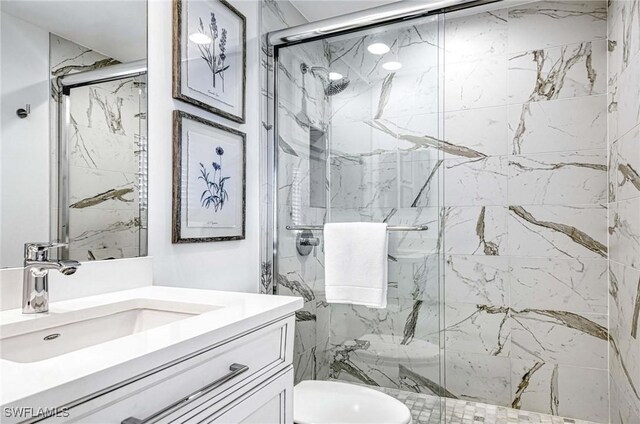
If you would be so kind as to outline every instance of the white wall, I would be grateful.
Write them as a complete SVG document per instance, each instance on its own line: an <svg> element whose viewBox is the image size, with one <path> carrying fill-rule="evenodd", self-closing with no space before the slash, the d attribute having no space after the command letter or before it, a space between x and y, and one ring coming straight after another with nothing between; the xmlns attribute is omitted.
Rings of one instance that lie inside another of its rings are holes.
<svg viewBox="0 0 640 424"><path fill-rule="evenodd" d="M149 254L154 257L154 284L196 288L257 292L259 283L259 198L258 194L259 166L259 84L258 1L230 1L247 18L247 69L246 124L240 125L208 113L198 108L172 99L172 3L168 0L150 0L148 17L149 39L148 61L149 141ZM246 180L247 193L246 220L246 240L234 241L175 245L171 243L172 211L172 113L173 109L179 109L245 132L247 145Z"/></svg>
<svg viewBox="0 0 640 424"><path fill-rule="evenodd" d="M96 295L152 285L152 257L127 258L126 259L84 262L75 274L67 276L55 271L49 272L49 302L56 302L64 300ZM23 268L8 268L0 270L0 311L22 308Z"/></svg>
<svg viewBox="0 0 640 424"><path fill-rule="evenodd" d="M0 165L0 190L2 194L0 208L0 267L18 266L22 264L24 241L49 241L49 163L49 41L49 34L42 29L1 11L1 81L0 90L1 112ZM27 103L31 104L31 114L25 119L17 118L15 111Z"/></svg>

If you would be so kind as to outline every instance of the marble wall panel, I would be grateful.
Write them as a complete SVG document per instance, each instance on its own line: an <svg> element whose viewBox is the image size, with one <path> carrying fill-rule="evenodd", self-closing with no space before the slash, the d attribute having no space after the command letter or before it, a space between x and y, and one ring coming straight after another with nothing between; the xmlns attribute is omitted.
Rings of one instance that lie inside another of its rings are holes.
<svg viewBox="0 0 640 424"><path fill-rule="evenodd" d="M505 156L497 156L472 159L446 159L444 165L444 176L445 192L443 205L448 206L495 206L507 204L508 174L507 161Z"/></svg>
<svg viewBox="0 0 640 424"><path fill-rule="evenodd" d="M608 107L610 112L609 117L609 130L611 139L617 139L633 129L640 121L640 90L635 86L637 82L637 76L640 72L640 60L635 59L629 65L617 78L617 85L609 88L610 103Z"/></svg>
<svg viewBox="0 0 640 424"><path fill-rule="evenodd" d="M468 352L447 352L446 367L447 384L446 391L454 397L462 399L474 399L481 402L502 405L509 404L511 399L511 382L510 361L508 357L476 354Z"/></svg>
<svg viewBox="0 0 640 424"><path fill-rule="evenodd" d="M478 305L508 306L510 298L509 276L510 272L509 263L509 258L501 256L461 255L446 255L445 270L447 278L445 286L445 297L447 303L466 303Z"/></svg>
<svg viewBox="0 0 640 424"><path fill-rule="evenodd" d="M128 173L137 173L139 169L139 147L134 138L133 144L130 136L110 133L100 129L72 125L70 139L70 155L69 162L70 166L113 171L120 171Z"/></svg>
<svg viewBox="0 0 640 424"><path fill-rule="evenodd" d="M607 379L607 234L604 225L607 216L606 29L606 2L544 2L525 4L460 18L453 14L445 20L445 28L451 23L451 43L445 37L444 111L444 140L478 152L470 161L491 162L504 165L492 169L493 178L481 178L482 173L455 175L444 173L444 252L452 253L445 268L446 307L445 326L447 372L452 358L461 354L492 362L504 356L504 393L492 392L491 402L511 406L522 376L512 372L512 361L540 361L548 369L573 367L563 375L574 377L583 371L594 384L587 393L566 377L557 400L570 417L599 420L606 416L608 406ZM469 388L453 371L447 373L447 388L452 394L471 399L487 395L483 386ZM558 414L559 410L549 411L548 404L526 401L514 407ZM447 110L462 109L468 120L452 127ZM452 267L463 258L491 260L465 267ZM465 39L477 44L479 55L455 43ZM457 366L472 374L475 365L458 362ZM539 386L548 392L548 380ZM474 118L485 125L474 125Z"/></svg>
<svg viewBox="0 0 640 424"><path fill-rule="evenodd" d="M521 309L512 308L511 315L511 357L517 359L538 359L548 363L568 365L587 368L607 369L607 352L608 344L607 315L600 315L576 314L571 312L545 309L541 310L529 308Z"/></svg>
<svg viewBox="0 0 640 424"><path fill-rule="evenodd" d="M450 149L445 152L445 158L449 159L453 158L470 157L473 152L477 152L475 156L503 156L508 154L510 149L509 143L510 137L506 123L509 115L507 106L498 106L476 109L452 111L444 113L445 140L455 146L463 147L467 149Z"/></svg>
<svg viewBox="0 0 640 424"><path fill-rule="evenodd" d="M581 258L577 259L553 257L549 258L523 257L510 257L509 261L510 305L517 310L531 309L565 311L578 314L607 314L607 283L608 275L606 259L589 259Z"/></svg>
<svg viewBox="0 0 640 424"><path fill-rule="evenodd" d="M436 62L431 68L423 68L419 71L401 70L387 74L384 78L373 83L373 94L374 108L372 118L381 118L390 119L395 117L418 114L437 113L439 109L439 89L440 85L439 78L440 73Z"/></svg>
<svg viewBox="0 0 640 424"><path fill-rule="evenodd" d="M506 56L497 56L470 62L463 62L448 64L444 76L445 95L444 104L444 111L502 106L506 104L508 94L506 81L508 73L508 62Z"/></svg>
<svg viewBox="0 0 640 424"><path fill-rule="evenodd" d="M517 256L590 258L607 258L607 236L604 224L607 214L607 206L599 205L533 205L521 206L509 206L508 238L510 255Z"/></svg>
<svg viewBox="0 0 640 424"><path fill-rule="evenodd" d="M489 356L510 356L511 348L511 338L512 332L509 308L490 304L457 303L447 300L445 307L445 345L448 352L457 352L483 354Z"/></svg>
<svg viewBox="0 0 640 424"><path fill-rule="evenodd" d="M610 247L609 280L610 339L609 348L610 386L611 401L610 418L611 423L628 423L640 421L640 345L637 331L640 320L640 191L637 186L637 169L640 159L640 142L638 135L640 124L640 81L637 76L640 71L640 3L636 0L614 0L609 3L608 42L609 67L608 71L609 91L608 117L609 157L609 243Z"/></svg>
<svg viewBox="0 0 640 424"><path fill-rule="evenodd" d="M595 40L606 39L607 13L606 3L602 1L539 1L537 2L528 2L508 9L508 52L519 52Z"/></svg>
<svg viewBox="0 0 640 424"><path fill-rule="evenodd" d="M629 200L622 200L611 204L610 207L608 232L611 251L610 256L611 260L640 270L640 196Z"/></svg>
<svg viewBox="0 0 640 424"><path fill-rule="evenodd" d="M640 415L634 405L637 401L630 402L626 399L621 390L614 380L609 386L610 388L610 423L615 424L620 424L640 422Z"/></svg>
<svg viewBox="0 0 640 424"><path fill-rule="evenodd" d="M551 415L557 415L569 417L586 416L597 422L608 422L608 400L607 373L606 369L589 369L549 363L539 360L525 360L511 359L511 366L512 401L510 406L520 409L544 412Z"/></svg>
<svg viewBox="0 0 640 424"><path fill-rule="evenodd" d="M87 208L83 209L69 209L69 233L70 245L79 255L79 260L94 260L98 257L92 252L97 249L111 248L113 254L129 252L131 248L138 248L140 239L139 237L140 221L138 212L126 209L106 209Z"/></svg>
<svg viewBox="0 0 640 424"><path fill-rule="evenodd" d="M507 241L509 234L507 230L507 226L509 211L505 206L477 206L475 207L446 207L442 209L442 221L444 237L444 252L452 254L475 255L483 255L494 256L508 254Z"/></svg>
<svg viewBox="0 0 640 424"><path fill-rule="evenodd" d="M311 349L294 355L293 363L294 369L294 381L296 384L301 381L308 380L312 380L316 379L317 373L317 366L315 353L315 349Z"/></svg>
<svg viewBox="0 0 640 424"><path fill-rule="evenodd" d="M369 337L374 336L378 338L391 337L401 338L404 332L405 325L408 317L412 310L414 302L407 299L398 299L390 298L386 309L377 309L369 308L357 305L335 304L331 306L331 317L332 321L341 324L331 326L331 344L342 343L351 340L360 339L365 336Z"/></svg>
<svg viewBox="0 0 640 424"><path fill-rule="evenodd" d="M419 71L434 66L438 64L440 51L439 47L441 34L441 24L438 16L432 16L419 19L413 22L414 25L398 25L398 31L397 40L398 46L396 58L402 64L405 71Z"/></svg>
<svg viewBox="0 0 640 424"><path fill-rule="evenodd" d="M607 155L605 149L589 151L549 153L541 154L509 157L508 168L508 180L509 202L513 204L525 205L542 204L590 204L605 203L607 195Z"/></svg>
<svg viewBox="0 0 640 424"><path fill-rule="evenodd" d="M607 101L605 95L596 95L541 102L533 102L522 104L508 105L509 135L509 153L515 155L553 152L591 150L606 148L607 123L606 116Z"/></svg>
<svg viewBox="0 0 640 424"><path fill-rule="evenodd" d="M637 83L637 77L640 67L638 56L640 49L640 43L638 35L640 31L640 16L638 16L638 1L626 0L610 2L609 41L609 126L609 134L610 142L617 140L640 123L640 89Z"/></svg>
<svg viewBox="0 0 640 424"><path fill-rule="evenodd" d="M418 258L438 252L442 247L441 215L440 208L436 207L422 207L418 208L409 208L393 209L382 219L390 225L412 226L415 225L426 225L427 229L423 231L397 232L393 232L389 234L389 254L395 258L400 259L405 258L409 259L414 258Z"/></svg>
<svg viewBox="0 0 640 424"><path fill-rule="evenodd" d="M507 53L508 39L508 12L506 8L478 13L452 12L444 21L444 59L447 64L463 62L470 62L492 56L499 56Z"/></svg>
<svg viewBox="0 0 640 424"><path fill-rule="evenodd" d="M438 284L438 275L441 267L439 255L434 253L430 254L422 254L418 252L407 254L395 251L391 253L392 259L389 260L388 265L390 280L389 279L388 296L391 298L408 299L416 301L424 301L432 303L438 302L440 294Z"/></svg>
<svg viewBox="0 0 640 424"><path fill-rule="evenodd" d="M609 360L612 383L617 386L621 397L636 409L636 413L640 413L640 340L638 336L638 311L640 307L639 291L640 287L640 270L634 269L612 261L610 265L610 293L609 297L610 311L610 319L613 324L611 328L609 352Z"/></svg>
<svg viewBox="0 0 640 424"><path fill-rule="evenodd" d="M609 161L609 198L611 202L627 200L640 196L640 160L640 126L636 126L635 128L611 143Z"/></svg>
<svg viewBox="0 0 640 424"><path fill-rule="evenodd" d="M593 95L605 94L607 85L606 80L606 52L607 44L605 40L597 40L532 51L511 54L509 58L508 81L509 90L508 97L510 104L551 100Z"/></svg>

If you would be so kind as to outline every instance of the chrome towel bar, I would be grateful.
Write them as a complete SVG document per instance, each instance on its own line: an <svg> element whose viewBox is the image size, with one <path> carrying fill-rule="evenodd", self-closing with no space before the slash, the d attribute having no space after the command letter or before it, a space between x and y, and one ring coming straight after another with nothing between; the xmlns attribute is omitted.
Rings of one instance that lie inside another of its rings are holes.
<svg viewBox="0 0 640 424"><path fill-rule="evenodd" d="M428 226L423 224L422 225L406 226L388 226L387 229L389 231L424 231L428 230ZM287 225L285 229L292 231L302 231L309 230L307 231L319 230L323 230L324 226L322 225L299 226L295 225Z"/></svg>

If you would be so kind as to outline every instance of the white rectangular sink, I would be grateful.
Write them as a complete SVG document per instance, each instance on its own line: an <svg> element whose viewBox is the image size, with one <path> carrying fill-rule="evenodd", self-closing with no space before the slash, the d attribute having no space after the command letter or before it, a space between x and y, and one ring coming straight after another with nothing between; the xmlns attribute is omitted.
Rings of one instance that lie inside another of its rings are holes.
<svg viewBox="0 0 640 424"><path fill-rule="evenodd" d="M0 407L10 406L31 407L38 405L62 405L120 382L128 376L136 376L188 354L216 345L275 320L291 315L303 305L302 298L157 286L147 286L139 288L52 302L48 314L25 315L18 309L0 311Z"/></svg>
<svg viewBox="0 0 640 424"><path fill-rule="evenodd" d="M88 347L141 332L222 308L221 306L148 299L134 299L63 313L54 313L31 320L23 321L10 326L3 326L0 338L0 358L19 363L30 363L47 359Z"/></svg>

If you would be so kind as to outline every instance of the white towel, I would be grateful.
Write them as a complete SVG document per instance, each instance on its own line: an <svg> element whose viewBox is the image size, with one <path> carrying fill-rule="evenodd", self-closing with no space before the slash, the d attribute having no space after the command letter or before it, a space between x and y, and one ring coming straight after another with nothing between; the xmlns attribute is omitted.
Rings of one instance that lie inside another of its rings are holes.
<svg viewBox="0 0 640 424"><path fill-rule="evenodd" d="M383 223L332 223L324 225L325 280L326 294L327 303L343 303L363 305L373 308L386 308L387 300L388 275L387 270L388 247L387 224Z"/></svg>

